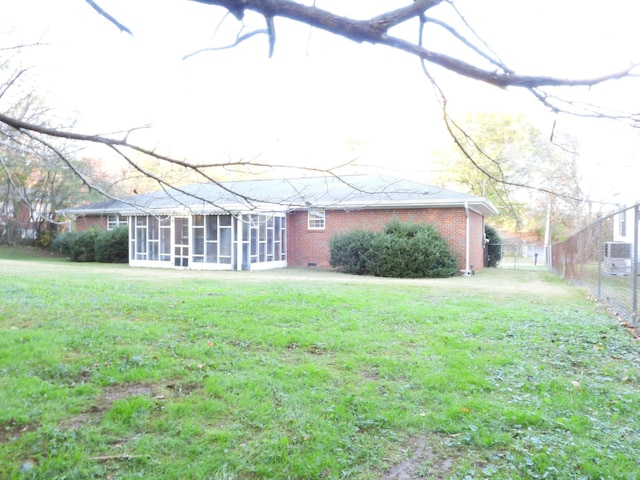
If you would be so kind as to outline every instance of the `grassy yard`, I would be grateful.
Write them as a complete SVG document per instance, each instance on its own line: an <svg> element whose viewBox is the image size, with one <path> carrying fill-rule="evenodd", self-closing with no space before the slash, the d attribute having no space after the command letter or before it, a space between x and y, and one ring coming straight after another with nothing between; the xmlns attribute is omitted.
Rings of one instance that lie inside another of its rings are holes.
<svg viewBox="0 0 640 480"><path fill-rule="evenodd" d="M640 361L639 346L618 322L576 290L544 272L489 269L470 277L407 281L361 278L321 271L293 270L223 273L141 269L120 265L75 264L53 259L23 261L16 255L0 261L0 478L73 479L334 479L402 479L635 478L640 468Z"/></svg>

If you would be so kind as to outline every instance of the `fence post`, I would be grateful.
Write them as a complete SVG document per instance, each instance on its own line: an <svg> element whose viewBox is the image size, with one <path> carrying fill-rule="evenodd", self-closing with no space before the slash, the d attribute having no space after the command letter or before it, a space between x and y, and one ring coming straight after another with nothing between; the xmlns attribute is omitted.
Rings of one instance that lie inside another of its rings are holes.
<svg viewBox="0 0 640 480"><path fill-rule="evenodd" d="M602 240L602 227L603 221L600 217L598 223L596 250L597 249L598 272L597 289L597 299L601 301L602 295L601 296L602 281L602 267L604 250L604 246Z"/></svg>
<svg viewBox="0 0 640 480"><path fill-rule="evenodd" d="M637 326L638 316L637 303L638 305L638 242L638 236L639 204L636 203L633 208L634 210L634 225L633 248L633 254L632 256L633 260L632 269L633 281L632 304L632 323L635 328Z"/></svg>

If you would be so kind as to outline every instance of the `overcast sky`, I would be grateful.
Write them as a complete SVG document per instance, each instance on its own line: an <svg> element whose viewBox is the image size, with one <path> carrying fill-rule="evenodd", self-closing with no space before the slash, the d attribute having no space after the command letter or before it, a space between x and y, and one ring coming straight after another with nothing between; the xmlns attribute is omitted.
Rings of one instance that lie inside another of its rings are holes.
<svg viewBox="0 0 640 480"><path fill-rule="evenodd" d="M183 61L183 56L201 49L231 42L240 26L231 16L221 23L223 10L184 0L98 0L101 6L133 31L133 37L120 32L81 0L16 0L5 3L0 23L3 45L41 41L49 45L36 49L26 49L20 58L24 66L33 66L29 77L32 87L56 107L60 115L78 120L78 129L88 133L114 131L152 123L155 128L136 139L159 144L194 161L220 161L243 158L272 163L292 163L323 167L355 160L361 165L383 167L402 175L430 181L433 151L448 148L438 105L416 59L383 47L359 44L282 20L276 20L277 42L273 58L267 58L268 46L265 36L258 36L231 50L201 53ZM640 4L634 0L611 0L603 10L600 0L459 0L455 3L479 35L518 73L580 78L619 71L640 60L640 30L636 27ZM630 180L640 178L637 132L607 123L579 122L562 116L557 125L580 139L583 170L599 186L597 196L617 195L616 200L632 201L640 198ZM550 132L554 119L524 94L485 86L433 69L448 98L451 110L462 117L466 111L495 110L526 113L544 132ZM586 101L640 109L640 96L629 82L616 82L610 86L577 92ZM343 14L366 17L407 2L388 0L316 0L316 5L327 10L337 6ZM245 28L263 28L261 18L248 15ZM452 44L439 43L437 50L460 53Z"/></svg>

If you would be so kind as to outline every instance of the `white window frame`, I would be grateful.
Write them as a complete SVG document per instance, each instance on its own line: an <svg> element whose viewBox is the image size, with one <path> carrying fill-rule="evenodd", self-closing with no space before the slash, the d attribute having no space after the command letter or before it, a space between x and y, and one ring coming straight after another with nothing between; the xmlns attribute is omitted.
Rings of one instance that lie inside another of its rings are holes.
<svg viewBox="0 0 640 480"><path fill-rule="evenodd" d="M128 221L127 217L121 215L115 214L108 214L107 217L107 230L112 230L116 229L121 226L125 226L128 225Z"/></svg>
<svg viewBox="0 0 640 480"><path fill-rule="evenodd" d="M310 209L306 212L308 213L307 228L310 230L324 230L326 227L326 211L323 209Z"/></svg>

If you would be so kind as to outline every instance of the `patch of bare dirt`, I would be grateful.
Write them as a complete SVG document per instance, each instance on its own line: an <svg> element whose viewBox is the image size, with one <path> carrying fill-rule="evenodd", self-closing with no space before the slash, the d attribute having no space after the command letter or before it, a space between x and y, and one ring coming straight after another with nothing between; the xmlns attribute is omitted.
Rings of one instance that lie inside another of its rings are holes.
<svg viewBox="0 0 640 480"><path fill-rule="evenodd" d="M160 401L170 398L188 395L201 387L194 384L165 384L127 383L107 386L102 394L94 401L90 407L78 415L67 419L62 422L61 428L67 430L76 430L87 424L99 421L104 413L108 411L114 402L130 397L141 396L148 396Z"/></svg>
<svg viewBox="0 0 640 480"><path fill-rule="evenodd" d="M39 425L35 423L19 424L15 420L11 419L3 423L0 423L0 445L5 444L19 437L25 433L33 431L37 429Z"/></svg>
<svg viewBox="0 0 640 480"><path fill-rule="evenodd" d="M449 473L452 467L454 459L450 457L443 455L442 440L425 436L410 439L404 449L406 458L392 467L384 474L380 478L380 480L415 480L428 478L429 479L442 479L449 478Z"/></svg>
<svg viewBox="0 0 640 480"><path fill-rule="evenodd" d="M364 379L372 381L378 381L380 377L379 373L377 369L367 369L369 370L364 370L360 372L361 377Z"/></svg>

